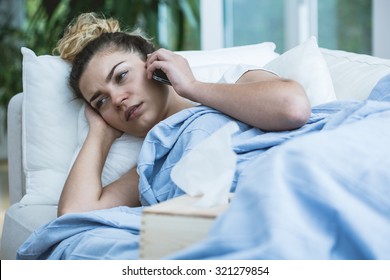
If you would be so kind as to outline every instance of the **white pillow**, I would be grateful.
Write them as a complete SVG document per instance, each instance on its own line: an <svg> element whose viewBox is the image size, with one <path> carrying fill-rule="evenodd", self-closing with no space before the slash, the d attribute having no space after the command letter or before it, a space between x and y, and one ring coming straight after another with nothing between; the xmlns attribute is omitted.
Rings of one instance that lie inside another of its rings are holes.
<svg viewBox="0 0 390 280"><path fill-rule="evenodd" d="M58 198L62 188L73 152L77 144L77 124L78 114L81 104L80 100L75 100L67 84L67 77L71 66L59 58L47 55L37 57L34 52L26 48L22 48L23 60L23 91L22 144L23 165L26 181L26 193L21 202L27 204L57 204Z"/></svg>
<svg viewBox="0 0 390 280"><path fill-rule="evenodd" d="M313 106L336 100L336 97L331 77L326 63L317 44L315 37L312 37L305 42L289 50L267 64L264 68L277 73L282 77L295 80L301 83L305 90L310 102L311 106Z"/></svg>
<svg viewBox="0 0 390 280"><path fill-rule="evenodd" d="M218 49L213 50L195 51L181 51L175 52L186 58L191 66L192 67L206 66L212 65L225 64L247 64L252 65L263 66L270 61L279 56L279 54L275 52L276 45L272 42L264 42L262 43L242 46Z"/></svg>
<svg viewBox="0 0 390 280"><path fill-rule="evenodd" d="M390 73L390 60L367 55L337 50L331 50L322 48L321 52L328 66L332 79L337 99L351 99L364 100L369 96L372 90L381 78Z"/></svg>
<svg viewBox="0 0 390 280"><path fill-rule="evenodd" d="M23 168L26 178L26 193L20 202L26 204L49 204L56 205L71 165L79 150L87 130L82 101L74 98L67 82L70 65L58 57L48 55L36 56L34 52L26 48L22 48L23 60L23 120L22 137ZM186 57L194 68L195 75L209 81L218 81L221 74L231 64L255 64L261 66L279 55L274 52L275 46L272 42L210 51L191 51L179 53ZM126 170L135 165L141 143L140 139L125 135L111 148L102 177L103 182L111 182ZM130 152L124 156L123 150ZM192 65L195 61L197 65Z"/></svg>
<svg viewBox="0 0 390 280"><path fill-rule="evenodd" d="M263 43L234 47L202 51L181 51L175 52L186 58L190 65L196 79L203 82L218 82L227 70L231 69L235 65L239 64L248 65L252 65L262 67L280 55L275 52L276 45L271 42L265 42Z"/></svg>

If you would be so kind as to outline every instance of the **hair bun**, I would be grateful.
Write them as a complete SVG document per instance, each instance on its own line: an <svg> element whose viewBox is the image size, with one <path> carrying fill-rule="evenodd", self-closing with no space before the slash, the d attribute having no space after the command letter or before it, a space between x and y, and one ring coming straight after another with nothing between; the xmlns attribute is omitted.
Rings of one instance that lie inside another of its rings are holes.
<svg viewBox="0 0 390 280"><path fill-rule="evenodd" d="M59 53L60 57L68 61L72 62L76 56L83 48L87 43L100 36L101 34L109 32L119 32L120 30L119 21L112 19L107 19L98 17L96 13L84 13L79 16L74 23L69 24L62 38L58 41L57 46L54 50Z"/></svg>

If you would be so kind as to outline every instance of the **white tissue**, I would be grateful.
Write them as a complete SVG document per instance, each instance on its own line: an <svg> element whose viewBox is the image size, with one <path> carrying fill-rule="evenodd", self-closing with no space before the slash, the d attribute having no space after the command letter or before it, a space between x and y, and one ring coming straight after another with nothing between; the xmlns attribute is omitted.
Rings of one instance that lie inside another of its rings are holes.
<svg viewBox="0 0 390 280"><path fill-rule="evenodd" d="M237 156L232 149L232 141L231 135L238 130L238 125L234 122L230 122L203 141L181 159L173 168L171 174L171 178L176 185L191 196L202 196L196 206L204 208L207 208L228 203L230 189L235 172Z"/></svg>

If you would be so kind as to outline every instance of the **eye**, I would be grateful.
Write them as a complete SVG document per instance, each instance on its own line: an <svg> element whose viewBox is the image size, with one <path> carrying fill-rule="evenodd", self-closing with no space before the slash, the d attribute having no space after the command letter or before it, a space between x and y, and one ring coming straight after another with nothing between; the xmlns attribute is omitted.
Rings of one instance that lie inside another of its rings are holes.
<svg viewBox="0 0 390 280"><path fill-rule="evenodd" d="M104 97L100 98L96 101L95 106L96 109L99 110L100 110L103 105L107 102L108 97Z"/></svg>
<svg viewBox="0 0 390 280"><path fill-rule="evenodd" d="M116 80L117 83L120 83L125 76L127 75L128 71L125 71L121 72L117 75L115 80Z"/></svg>

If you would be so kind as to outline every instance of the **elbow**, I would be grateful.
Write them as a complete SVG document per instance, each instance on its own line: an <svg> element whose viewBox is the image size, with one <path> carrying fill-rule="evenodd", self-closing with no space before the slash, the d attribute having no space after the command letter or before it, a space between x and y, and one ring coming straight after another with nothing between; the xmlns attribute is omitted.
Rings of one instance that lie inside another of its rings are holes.
<svg viewBox="0 0 390 280"><path fill-rule="evenodd" d="M82 210L81 208L76 206L76 205L66 201L62 201L65 199L60 199L57 209L57 217L63 216L63 215L71 213L82 212L83 208Z"/></svg>
<svg viewBox="0 0 390 280"><path fill-rule="evenodd" d="M290 129L296 129L301 127L306 124L311 114L311 106L304 89L300 84L294 82L294 94L290 95L286 103L286 107L284 111L285 115L285 119Z"/></svg>
<svg viewBox="0 0 390 280"><path fill-rule="evenodd" d="M57 217L60 217L66 214L67 212L62 209L58 208L57 211Z"/></svg>
<svg viewBox="0 0 390 280"><path fill-rule="evenodd" d="M57 217L64 216L62 215L73 213L78 213L85 212L98 209L103 209L93 205L88 205L86 208L84 204L77 203L79 204L74 203L70 203L60 202L57 209Z"/></svg>
<svg viewBox="0 0 390 280"><path fill-rule="evenodd" d="M69 205L69 204L64 197L64 194L62 193L59 200L57 208L57 217L59 217L71 212L72 211L70 206Z"/></svg>
<svg viewBox="0 0 390 280"><path fill-rule="evenodd" d="M306 110L308 109L305 107L294 107L294 109L290 111L286 117L287 119L288 124L290 127L290 129L296 129L301 127L306 124L310 116L310 110Z"/></svg>
<svg viewBox="0 0 390 280"><path fill-rule="evenodd" d="M57 217L60 217L66 214L75 213L79 213L89 211L89 209L86 209L74 207L61 207L59 204L57 211ZM92 208L91 210L93 210Z"/></svg>
<svg viewBox="0 0 390 280"><path fill-rule="evenodd" d="M66 209L66 207L64 207L60 204L59 203L57 210L57 217L60 217L73 211L68 210L70 209Z"/></svg>

